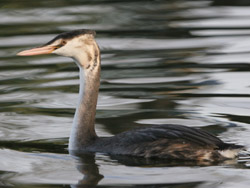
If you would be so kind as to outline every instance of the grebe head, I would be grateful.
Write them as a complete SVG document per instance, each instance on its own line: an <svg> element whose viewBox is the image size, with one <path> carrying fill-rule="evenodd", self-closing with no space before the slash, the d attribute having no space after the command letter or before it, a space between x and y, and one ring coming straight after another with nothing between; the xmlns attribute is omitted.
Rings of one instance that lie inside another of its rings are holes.
<svg viewBox="0 0 250 188"><path fill-rule="evenodd" d="M82 29L63 33L57 36L53 39L44 45L43 46L20 52L16 55L23 56L28 56L46 54L51 54L51 53L72 58L75 59L78 65L79 66L84 68L88 66L88 62L89 63L96 52L97 48L99 50L94 38L95 36L95 31L94 31Z"/></svg>

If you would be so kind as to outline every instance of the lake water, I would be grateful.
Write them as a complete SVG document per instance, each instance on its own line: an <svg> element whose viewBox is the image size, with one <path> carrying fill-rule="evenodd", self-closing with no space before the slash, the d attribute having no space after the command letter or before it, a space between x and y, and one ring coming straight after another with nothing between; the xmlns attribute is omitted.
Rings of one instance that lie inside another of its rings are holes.
<svg viewBox="0 0 250 188"><path fill-rule="evenodd" d="M96 119L96 129L99 136L108 136L148 124L181 124L204 129L216 134L225 141L245 145L250 151L250 11L249 2L218 0L213 1L165 0L148 1L80 0L35 1L31 0L0 0L0 147L0 186L32 187L85 187L97 185L101 187L135 187L207 188L216 187L221 188L250 187L250 162L237 160L215 165L183 164L143 164L135 159L115 159L109 156L98 154L94 156L87 154L76 160L68 154L67 145L78 95L78 69L71 59L53 55L28 57L19 57L14 55L19 51L44 44L61 32L84 28L96 30L97 38L102 54L102 77Z"/></svg>

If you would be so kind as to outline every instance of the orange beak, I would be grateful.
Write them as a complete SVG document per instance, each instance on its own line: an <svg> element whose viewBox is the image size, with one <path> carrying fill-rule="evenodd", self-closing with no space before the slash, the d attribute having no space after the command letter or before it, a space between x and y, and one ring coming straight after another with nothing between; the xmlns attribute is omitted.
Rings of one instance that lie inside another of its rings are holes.
<svg viewBox="0 0 250 188"><path fill-rule="evenodd" d="M19 56L31 56L36 55L49 54L53 52L56 48L57 47L49 46L42 46L44 47L39 47L28 50L27 50L22 51L16 54Z"/></svg>

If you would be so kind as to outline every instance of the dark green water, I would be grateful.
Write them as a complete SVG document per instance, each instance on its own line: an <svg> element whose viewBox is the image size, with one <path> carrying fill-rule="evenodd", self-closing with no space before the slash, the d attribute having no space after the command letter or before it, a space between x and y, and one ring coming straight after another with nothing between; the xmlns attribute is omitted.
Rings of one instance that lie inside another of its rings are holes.
<svg viewBox="0 0 250 188"><path fill-rule="evenodd" d="M102 187L162 187L175 188L248 187L250 182L249 162L241 163L234 161L223 164L208 166L201 166L197 164L158 164L144 165L132 159L116 159L100 154L93 156L83 156L80 161L68 156L67 145L78 94L78 70L71 59L55 56L18 57L14 55L19 51L45 43L59 33L71 30L84 28L96 30L98 42L102 52L102 76L96 121L97 135L107 136L147 124L174 123L197 127L211 131L226 141L245 145L248 149L250 145L250 27L250 10L249 3L244 1L194 1L182 0L132 1L96 0L90 1L70 0L46 0L42 1L24 0L0 0L0 7L0 186L32 187L88 187L90 183Z"/></svg>

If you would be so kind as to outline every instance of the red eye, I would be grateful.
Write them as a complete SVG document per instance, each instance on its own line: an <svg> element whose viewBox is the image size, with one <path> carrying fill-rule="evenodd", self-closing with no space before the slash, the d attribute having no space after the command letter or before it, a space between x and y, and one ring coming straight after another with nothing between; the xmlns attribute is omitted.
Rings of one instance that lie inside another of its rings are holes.
<svg viewBox="0 0 250 188"><path fill-rule="evenodd" d="M66 44L67 43L64 39L61 43L62 46Z"/></svg>

